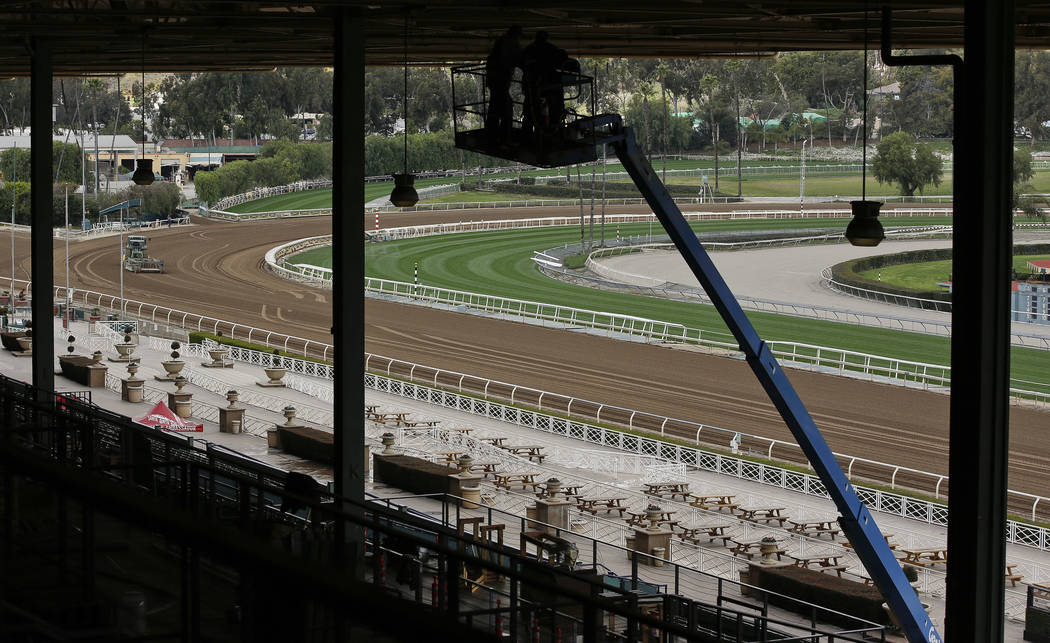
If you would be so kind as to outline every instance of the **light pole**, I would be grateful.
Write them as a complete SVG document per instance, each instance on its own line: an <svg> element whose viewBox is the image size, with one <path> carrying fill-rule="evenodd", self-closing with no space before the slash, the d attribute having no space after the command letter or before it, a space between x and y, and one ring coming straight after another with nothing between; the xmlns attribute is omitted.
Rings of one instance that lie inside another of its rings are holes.
<svg viewBox="0 0 1050 643"><path fill-rule="evenodd" d="M800 215L804 217L804 200L805 178L805 146L808 141L804 139L802 144L801 153L800 178Z"/></svg>
<svg viewBox="0 0 1050 643"><path fill-rule="evenodd" d="M17 139L13 148L12 191L11 228L11 233L10 237L11 245L11 273L10 292L12 296L12 302L15 291L15 226L16 214L17 192Z"/></svg>
<svg viewBox="0 0 1050 643"><path fill-rule="evenodd" d="M124 310L124 255L123 232L124 208L123 203L119 210L120 214L119 231L119 254L120 262L118 267L120 275L120 310L118 316L118 321L122 321Z"/></svg>
<svg viewBox="0 0 1050 643"><path fill-rule="evenodd" d="M68 187L64 187L65 206L64 210L65 216L65 289L67 309L70 301L69 286L69 214L68 191Z"/></svg>

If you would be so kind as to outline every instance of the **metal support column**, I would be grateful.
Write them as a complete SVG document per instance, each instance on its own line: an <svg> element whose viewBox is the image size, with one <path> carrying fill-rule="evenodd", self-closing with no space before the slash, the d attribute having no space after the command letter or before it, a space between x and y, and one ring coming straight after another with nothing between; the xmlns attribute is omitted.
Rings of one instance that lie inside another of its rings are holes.
<svg viewBox="0 0 1050 643"><path fill-rule="evenodd" d="M992 643L1003 640L1004 579L1009 408L1008 403L1010 304L1012 148L1014 45L1014 1L967 0L965 7L965 49L960 100L957 106L955 154L959 160L954 185L954 234L952 372L951 395L949 512L946 633L947 640Z"/></svg>
<svg viewBox="0 0 1050 643"><path fill-rule="evenodd" d="M50 43L42 39L34 39L32 43L31 66L31 221L31 259L33 339L32 362L32 384L42 391L54 391L54 332L52 323L53 246L52 212L53 206L52 181L52 56Z"/></svg>
<svg viewBox="0 0 1050 643"><path fill-rule="evenodd" d="M365 472L364 452L364 257L362 245L361 222L364 204L364 23L359 10L343 9L336 14L334 40L333 131L333 210L332 223L333 245L333 288L334 402L335 422L333 475L337 497L363 501ZM337 521L338 542L357 544L346 549L347 563L354 564L363 554L363 535L341 521Z"/></svg>

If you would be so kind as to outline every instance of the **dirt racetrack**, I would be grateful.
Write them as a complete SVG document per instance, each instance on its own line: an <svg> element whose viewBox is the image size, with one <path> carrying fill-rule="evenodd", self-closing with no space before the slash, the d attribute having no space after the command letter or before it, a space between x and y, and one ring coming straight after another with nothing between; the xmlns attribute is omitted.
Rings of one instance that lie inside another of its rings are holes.
<svg viewBox="0 0 1050 643"><path fill-rule="evenodd" d="M682 349L610 340L578 332L557 330L369 299L366 304L366 350L377 354L624 407L794 442L743 360ZM331 340L331 293L280 279L260 269L265 251L285 241L331 232L329 218L222 223L195 218L193 226L150 231L150 254L165 259L168 274L124 274L125 297L327 342ZM802 371L788 373L834 451L941 474L947 473L948 396ZM1050 412L1012 407L1010 488L1045 496L1050 446L1043 434L1050 428ZM119 293L118 236L70 243L71 286L115 294ZM578 208L398 213L381 217L383 227L473 219L579 215ZM28 237L16 242L16 278L28 278ZM55 282L65 282L64 244L55 242ZM0 267L11 265L7 243L0 243ZM374 226L374 216L367 215L365 229ZM640 212L640 205L614 211Z"/></svg>

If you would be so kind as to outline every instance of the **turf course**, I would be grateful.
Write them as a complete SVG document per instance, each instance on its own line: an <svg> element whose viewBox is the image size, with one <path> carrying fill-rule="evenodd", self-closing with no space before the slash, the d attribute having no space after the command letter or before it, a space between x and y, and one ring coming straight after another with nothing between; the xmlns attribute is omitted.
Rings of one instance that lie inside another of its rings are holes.
<svg viewBox="0 0 1050 643"><path fill-rule="evenodd" d="M282 210L290 210L324 208L330 208L332 203L332 189L319 189L272 196L259 199L232 206L228 211L242 214ZM390 194L394 182L374 182L365 184L365 202L370 201ZM456 177L432 179L416 179L415 188L421 188L436 185L445 185L456 181Z"/></svg>
<svg viewBox="0 0 1050 643"><path fill-rule="evenodd" d="M712 307L627 294L602 292L553 280L540 273L530 259L533 250L542 250L579 240L578 227L460 234L366 245L366 273L370 276L410 282L414 263L419 262L421 283L461 290L602 311L614 312L679 323L691 327L724 333L728 331ZM760 313L747 314L765 339L799 342L927 363L949 365L950 342L948 338ZM1039 384L1024 384L1022 388L1050 391L1050 352L1014 347L1011 360L1012 378ZM694 223L694 229L705 231L740 229L770 229L812 226L814 222L784 221ZM621 234L645 234L648 224L621 225ZM909 220L909 224L945 224L946 218ZM847 220L821 220L819 225L845 227Z"/></svg>
<svg viewBox="0 0 1050 643"><path fill-rule="evenodd" d="M947 260L932 261L911 263L887 266L858 273L862 277L878 281L880 274L882 283L920 290L936 291L940 289L937 282L950 281L952 272L952 260ZM1027 273L1031 270L1026 266L1026 261L1050 259L1050 255L1016 255L1013 259L1013 267L1017 272Z"/></svg>
<svg viewBox="0 0 1050 643"><path fill-rule="evenodd" d="M331 190L315 190L263 198L231 207L229 211L242 214L278 210L323 208L331 207ZM753 175L743 177L743 193L748 196L777 197L796 197L799 193L799 178L795 175ZM843 174L813 174L806 178L806 195L813 196L857 195L861 193L861 177L859 173ZM450 203L504 201L545 198L513 193L467 191L428 199L422 203ZM393 187L392 181L365 184L365 202L388 195ZM876 196L897 196L899 192L896 186L868 180L867 193ZM1030 184L1033 191L1050 193L1050 171L1036 172ZM928 186L925 192L929 194L946 195L952 191L952 175L946 172L940 186ZM431 179L416 179L416 188L455 183L459 176ZM668 169L700 169L707 166L701 161L669 161ZM685 185L700 185L701 177L668 177L668 184ZM735 193L736 179L732 176L720 177L721 193ZM521 176L561 174L550 170L523 171ZM486 175L486 179L515 176L506 175ZM609 164L609 171L623 170L617 165ZM790 162L763 162L768 166ZM761 165L754 161L743 165ZM468 174L468 182L474 179ZM616 180L622 185L622 177ZM632 189L634 184L625 184Z"/></svg>

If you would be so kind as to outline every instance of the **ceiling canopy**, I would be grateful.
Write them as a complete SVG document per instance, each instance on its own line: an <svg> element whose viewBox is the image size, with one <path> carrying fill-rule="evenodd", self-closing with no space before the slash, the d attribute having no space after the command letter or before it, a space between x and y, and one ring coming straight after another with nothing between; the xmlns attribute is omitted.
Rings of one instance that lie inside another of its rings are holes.
<svg viewBox="0 0 1050 643"><path fill-rule="evenodd" d="M332 16L341 6L358 11L366 23L366 62L371 65L400 64L404 57L403 38L407 14L409 59L416 64L437 64L482 59L496 36L513 23L530 31L548 29L552 41L576 56L676 57L734 56L792 50L861 49L866 15L872 47L878 47L879 9L886 3L893 8L893 44L899 48L957 47L962 45L962 2L895 0L889 3L812 0L617 0L589 1L421 0L417 2L306 2L299 4L263 2L156 0L49 0L0 3L0 75L26 75L34 37L52 41L56 75L126 72L140 69L144 57L147 71L267 69L280 66L323 66L331 64ZM1017 0L1018 47L1050 48L1050 4Z"/></svg>

